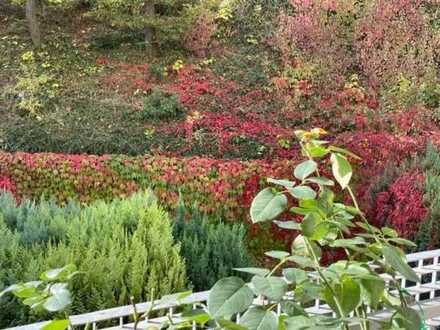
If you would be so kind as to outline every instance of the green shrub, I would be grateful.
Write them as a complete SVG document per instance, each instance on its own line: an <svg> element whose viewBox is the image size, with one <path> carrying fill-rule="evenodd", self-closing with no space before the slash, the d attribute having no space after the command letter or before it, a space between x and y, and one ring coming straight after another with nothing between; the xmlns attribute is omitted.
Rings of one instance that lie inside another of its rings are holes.
<svg viewBox="0 0 440 330"><path fill-rule="evenodd" d="M172 119L177 117L183 110L177 99L176 95L170 94L163 91L159 89L154 89L149 95L144 98L143 103L143 115L144 119Z"/></svg>
<svg viewBox="0 0 440 330"><path fill-rule="evenodd" d="M166 70L166 66L160 65L162 64L153 63L149 65L148 70L149 74L155 79L161 81L165 76Z"/></svg>
<svg viewBox="0 0 440 330"><path fill-rule="evenodd" d="M417 250L421 251L433 248L438 248L440 241L440 220L440 154L430 142L427 147L425 156L422 161L421 165L424 172L425 181L424 184L424 202L429 211L427 218L421 226L419 231L417 234L415 242L418 246Z"/></svg>
<svg viewBox="0 0 440 330"><path fill-rule="evenodd" d="M250 266L251 259L246 250L245 241L246 232L244 226L240 224L228 225L219 221L221 219L211 219L207 216L200 213L197 208L193 208L188 212L182 204L179 205L175 223L173 227L173 231L175 239L181 242L181 253L186 262L188 277L192 283L195 291L199 291L208 290L218 280L226 276L237 275L238 273L233 270L234 268Z"/></svg>
<svg viewBox="0 0 440 330"><path fill-rule="evenodd" d="M106 50L118 48L124 45L130 44L135 45L140 43L144 43L144 38L143 34L135 31L125 30L112 30L110 31L102 32L92 37L91 46L100 49L106 49Z"/></svg>
<svg viewBox="0 0 440 330"><path fill-rule="evenodd" d="M20 246L20 239L18 234L11 231L4 221L2 213L0 215L0 292L7 287L12 284L23 280L22 275L26 270L26 267L30 260L30 253ZM21 323L25 323L33 320L33 316L29 314L26 308L22 305L17 303L17 300L12 297L9 296L0 298L0 328L3 328L17 325ZM0 211L4 211L1 207Z"/></svg>
<svg viewBox="0 0 440 330"><path fill-rule="evenodd" d="M82 273L73 282L73 303L69 312L74 314L129 304L131 295L137 301L149 300L153 290L156 297L185 289L186 285L185 264L179 254L180 247L173 240L169 218L150 193L138 193L125 200L118 200L108 203L99 201L80 209L72 204L61 208L52 203L34 204L27 202L20 206L11 206L16 212L9 211L7 225L10 231L14 232L15 246L10 254L24 253L26 261L14 262L11 267L18 263L22 267L18 273L13 268L14 279L4 281L4 286L21 281L27 281L37 277L43 270L59 267L67 263L75 264ZM24 319L20 314L4 315L0 311L0 325L7 322L12 318L21 322L32 320L29 314ZM28 235L32 228L37 228L35 236ZM1 235L0 245L5 243ZM8 273L10 268L3 268Z"/></svg>

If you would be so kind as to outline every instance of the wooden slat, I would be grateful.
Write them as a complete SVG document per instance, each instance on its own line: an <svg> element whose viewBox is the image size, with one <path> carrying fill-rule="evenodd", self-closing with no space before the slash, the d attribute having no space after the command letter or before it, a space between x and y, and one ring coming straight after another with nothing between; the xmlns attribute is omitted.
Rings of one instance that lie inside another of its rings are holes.
<svg viewBox="0 0 440 330"><path fill-rule="evenodd" d="M114 308L78 315L70 316L70 322L72 326L77 326L81 325L90 324L94 322L98 322L127 316L132 315L134 311L132 305L126 305L126 306ZM153 310L157 310L166 309L172 307L206 301L209 295L209 291L205 291L203 292L193 293L185 298L178 302L176 300L164 303L158 302L153 306ZM136 308L139 313L144 313L151 308L151 302L136 304Z"/></svg>

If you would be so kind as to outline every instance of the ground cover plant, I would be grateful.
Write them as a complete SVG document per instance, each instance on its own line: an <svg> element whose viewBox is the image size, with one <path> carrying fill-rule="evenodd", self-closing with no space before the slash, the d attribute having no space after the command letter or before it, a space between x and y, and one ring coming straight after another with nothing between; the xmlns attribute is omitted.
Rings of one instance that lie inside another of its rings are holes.
<svg viewBox="0 0 440 330"><path fill-rule="evenodd" d="M123 10L113 1L75 1L43 2L43 14L39 15L45 36L41 46L36 48L32 45L20 1L3 0L0 37L2 101L0 105L0 142L3 150L16 151L103 154L117 153L135 155L150 153L248 159L265 158L288 158L295 154L293 130L298 127L321 126L334 135L355 131L410 136L436 136L440 93L437 71L438 61L438 4L434 1L316 1L268 2L259 0L222 2L212 1L201 4L189 1L157 4L153 15L159 15L157 20L139 11L144 1L130 1ZM151 44L154 49L152 53L146 50L146 30L156 34ZM172 24L174 29L163 28Z"/></svg>

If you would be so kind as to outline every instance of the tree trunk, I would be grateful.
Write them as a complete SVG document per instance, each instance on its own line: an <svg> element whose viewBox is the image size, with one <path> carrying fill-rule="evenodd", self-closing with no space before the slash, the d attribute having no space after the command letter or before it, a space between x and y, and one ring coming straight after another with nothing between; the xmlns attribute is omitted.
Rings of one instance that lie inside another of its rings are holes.
<svg viewBox="0 0 440 330"><path fill-rule="evenodd" d="M145 41L147 52L151 55L153 52L154 32L154 28L151 26L147 26L144 30ZM148 17L148 16L151 17L155 15L154 1L150 0L146 0L144 4L144 15Z"/></svg>
<svg viewBox="0 0 440 330"><path fill-rule="evenodd" d="M38 12L40 8L39 0L27 0L26 3L26 17L31 38L33 43L37 47L41 45L41 38L40 27L39 23Z"/></svg>

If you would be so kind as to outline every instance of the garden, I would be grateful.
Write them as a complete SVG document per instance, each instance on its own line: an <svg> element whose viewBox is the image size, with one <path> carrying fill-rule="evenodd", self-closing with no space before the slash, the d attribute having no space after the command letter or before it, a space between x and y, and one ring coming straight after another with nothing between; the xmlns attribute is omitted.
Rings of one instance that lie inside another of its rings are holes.
<svg viewBox="0 0 440 330"><path fill-rule="evenodd" d="M54 320L32 329L57 330L75 327L74 317L128 305L130 309L124 320L134 329L304 330L309 329L369 329L435 329L435 320L420 305L425 298L434 301L440 296L439 256L426 251L440 250L440 2L433 0L0 0L0 329ZM175 309L174 314L139 305L152 300ZM102 328L117 327L118 321L105 319ZM389 311L387 318L375 319L376 312ZM417 259L420 252L428 253L430 260ZM191 300L191 309L175 303ZM162 319L161 324L148 324L151 318Z"/></svg>

